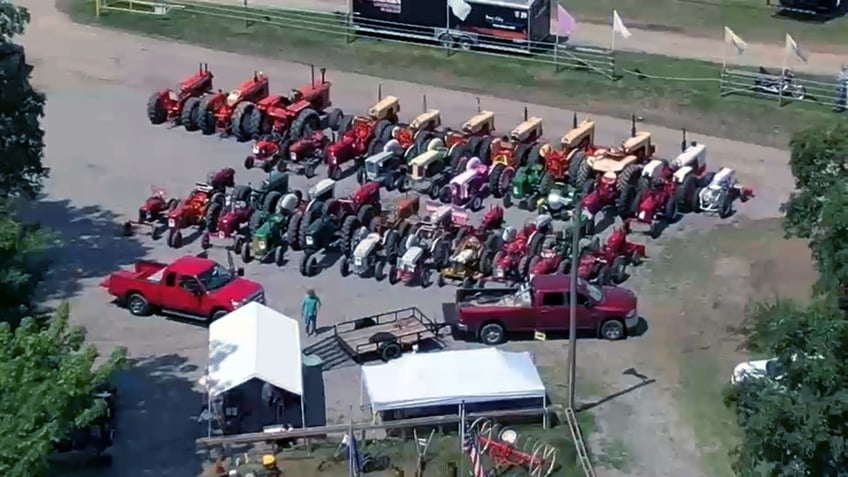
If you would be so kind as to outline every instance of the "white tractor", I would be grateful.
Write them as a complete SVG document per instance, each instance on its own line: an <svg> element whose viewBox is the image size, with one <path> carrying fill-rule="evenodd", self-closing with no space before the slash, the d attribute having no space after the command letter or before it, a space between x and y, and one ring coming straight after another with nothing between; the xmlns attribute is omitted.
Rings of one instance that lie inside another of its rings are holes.
<svg viewBox="0 0 848 477"><path fill-rule="evenodd" d="M385 270L386 265L396 254L400 236L396 230L389 230L383 235L376 233L370 233L366 227L361 227L354 235L352 242L352 255L341 258L340 265L340 274L345 277L352 273L361 277L371 274L377 281L381 281L386 277Z"/></svg>
<svg viewBox="0 0 848 477"><path fill-rule="evenodd" d="M722 218L726 218L734 213L733 204L738 198L741 202L745 202L754 197L754 192L750 187L746 187L739 184L734 170L726 167L715 173L710 181L706 186L699 188L697 194L698 204L698 210L702 211L708 214L716 214Z"/></svg>

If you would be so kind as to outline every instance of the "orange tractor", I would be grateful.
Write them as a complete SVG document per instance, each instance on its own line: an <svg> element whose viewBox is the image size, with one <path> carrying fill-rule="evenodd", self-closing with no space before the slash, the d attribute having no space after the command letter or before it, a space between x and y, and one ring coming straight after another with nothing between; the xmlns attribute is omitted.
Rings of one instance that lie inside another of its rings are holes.
<svg viewBox="0 0 848 477"><path fill-rule="evenodd" d="M441 111L433 109L427 109L427 102L425 96L422 104L424 104L423 111L408 124L397 124L386 133L384 138L376 138L385 144L395 139L404 152L404 159L408 162L413 158L427 151L427 145L429 141L440 136L437 130L442 126L440 112Z"/></svg>
<svg viewBox="0 0 848 477"><path fill-rule="evenodd" d="M245 141L268 134L280 136L287 134L289 139L293 141L322 129L322 121L332 129L336 129L342 116L342 111L338 109L327 109L331 106L330 93L331 83L325 80L326 69L322 68L320 82L316 82L314 67L311 72L311 83L293 90L287 95L266 95L254 103L249 100L241 101L232 112L231 132L239 141Z"/></svg>
<svg viewBox="0 0 848 477"><path fill-rule="evenodd" d="M543 132L542 125L543 119L536 117L529 117L525 108L523 121L510 132L509 136L496 139L492 142L489 156L491 160L491 167L489 175L489 187L495 197L501 197L511 189L513 179L518 168L537 163L540 157L541 141Z"/></svg>
<svg viewBox="0 0 848 477"><path fill-rule="evenodd" d="M460 131L447 131L444 136L444 145L449 151L450 168L456 175L465 171L465 162L472 157L479 157L484 164L490 164L489 152L493 142L496 138L495 124L494 122L495 116L493 112L481 111L478 106L478 113L463 123Z"/></svg>
<svg viewBox="0 0 848 477"><path fill-rule="evenodd" d="M174 124L182 124L189 130L195 129L196 107L201 97L212 92L213 88L213 75L206 64L201 64L198 71L178 83L176 90L165 89L154 92L149 98L147 105L147 117L152 124L158 125L169 121Z"/></svg>
<svg viewBox="0 0 848 477"><path fill-rule="evenodd" d="M267 76L260 72L255 72L252 78L242 83L235 89L227 93L220 91L204 96L197 105L197 126L203 134L210 135L217 132L223 135L234 134L241 131L244 118L244 114L247 109L243 104L248 103L254 105L269 95L269 81Z"/></svg>
<svg viewBox="0 0 848 477"><path fill-rule="evenodd" d="M576 113L573 120L573 128L562 137L560 143L560 149L555 148L550 144L544 144L539 151L540 157L544 164L545 172L540 181L539 192L544 195L550 193L557 183L566 183L571 175L575 175L580 162L572 160L579 151L592 156L595 148L594 144L595 124L592 120L585 120L578 124Z"/></svg>

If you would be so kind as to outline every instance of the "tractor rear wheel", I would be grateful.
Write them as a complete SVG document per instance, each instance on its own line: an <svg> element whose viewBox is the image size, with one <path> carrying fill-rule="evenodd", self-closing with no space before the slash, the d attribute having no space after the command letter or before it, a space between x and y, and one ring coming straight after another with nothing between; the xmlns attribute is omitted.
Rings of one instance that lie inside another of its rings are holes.
<svg viewBox="0 0 848 477"><path fill-rule="evenodd" d="M376 211L374 206L370 204L365 204L359 210L356 215L360 224L370 224L372 219L376 216Z"/></svg>
<svg viewBox="0 0 848 477"><path fill-rule="evenodd" d="M307 136L313 132L320 130L320 117L314 109L310 108L307 108L300 111L296 118L292 123L289 130L289 137L293 139L298 139Z"/></svg>
<svg viewBox="0 0 848 477"><path fill-rule="evenodd" d="M239 202L237 201L247 202L250 196L251 190L250 186L239 185L235 187L232 193L232 197L233 201Z"/></svg>
<svg viewBox="0 0 848 477"><path fill-rule="evenodd" d="M542 143L536 143L530 149L525 160L525 164L529 166L540 164L544 164L544 160L541 155Z"/></svg>
<svg viewBox="0 0 848 477"><path fill-rule="evenodd" d="M531 145L522 143L516 146L514 152L513 163L512 165L516 167L521 167L527 165L527 159Z"/></svg>
<svg viewBox="0 0 848 477"><path fill-rule="evenodd" d="M613 261L611 274L612 282L617 285L623 283L627 278L627 273L626 269L627 265L627 259L623 256L618 256Z"/></svg>
<svg viewBox="0 0 848 477"><path fill-rule="evenodd" d="M499 185L501 176L506 168L503 164L498 164L493 167L489 175L489 187L495 197L498 198L502 197L502 191Z"/></svg>
<svg viewBox="0 0 848 477"><path fill-rule="evenodd" d="M285 255L286 249L284 245L279 245L275 247L274 254L274 263L279 267L283 267L285 260Z"/></svg>
<svg viewBox="0 0 848 477"><path fill-rule="evenodd" d="M205 135L209 135L214 134L216 127L216 118L213 110L210 104L210 97L204 97L201 101L198 107L197 122L198 129Z"/></svg>
<svg viewBox="0 0 848 477"><path fill-rule="evenodd" d="M461 145L457 145L450 149L449 156L448 155L451 169L455 175L463 172L459 169L461 160L469 154L469 149Z"/></svg>
<svg viewBox="0 0 848 477"><path fill-rule="evenodd" d="M338 125L338 129L337 131L339 135L343 135L349 131L353 123L354 117L350 115L343 115L340 120Z"/></svg>
<svg viewBox="0 0 848 477"><path fill-rule="evenodd" d="M675 188L674 200L676 201L678 209L682 212L692 212L691 207L693 201L691 198L697 188L697 182L695 177L690 174L686 176L682 182Z"/></svg>
<svg viewBox="0 0 848 477"><path fill-rule="evenodd" d="M584 183L588 181L591 174L591 169L586 156L582 151L579 151L574 154L569 163L568 170L569 180L574 187L580 188Z"/></svg>
<svg viewBox="0 0 848 477"><path fill-rule="evenodd" d="M296 211L289 219L286 231L286 240L291 248L294 250L301 250L301 244L299 241L299 229L303 216L300 211Z"/></svg>
<svg viewBox="0 0 848 477"><path fill-rule="evenodd" d="M254 107L247 116L243 120L243 126L247 135L251 138L257 138L266 132L263 129L263 113L259 109Z"/></svg>
<svg viewBox="0 0 848 477"><path fill-rule="evenodd" d="M348 255L351 251L351 241L354 234L361 225L361 223L356 216L350 215L344 219L340 232L341 238L340 248L342 253Z"/></svg>
<svg viewBox="0 0 848 477"><path fill-rule="evenodd" d="M550 172L545 172L540 181L539 187L539 191L541 195L547 196L555 186L555 180L553 176Z"/></svg>
<svg viewBox="0 0 848 477"><path fill-rule="evenodd" d="M167 112L162 101L162 95L158 92L154 92L149 98L147 104L147 116L151 124L158 125L164 123L167 119Z"/></svg>
<svg viewBox="0 0 848 477"><path fill-rule="evenodd" d="M218 222L222 211L222 207L218 202L210 203L206 210L205 219L207 226L208 231L212 233L216 232L218 228Z"/></svg>
<svg viewBox="0 0 848 477"><path fill-rule="evenodd" d="M630 164L620 171L616 179L616 190L620 193L629 187L634 186L640 177L641 168L634 164Z"/></svg>
<svg viewBox="0 0 848 477"><path fill-rule="evenodd" d="M384 131L388 128L390 131L393 125L389 120L384 119L377 121L372 130L371 135L372 141L377 140L381 140L384 136Z"/></svg>
<svg viewBox="0 0 848 477"><path fill-rule="evenodd" d="M237 105L231 116L231 131L238 141L243 142L248 140L251 138L246 132L247 121L254 107L252 103L244 101Z"/></svg>
<svg viewBox="0 0 848 477"><path fill-rule="evenodd" d="M495 138L491 136L487 136L481 140L478 151L476 151L476 155L484 164L489 165L491 164L491 149Z"/></svg>
<svg viewBox="0 0 848 477"><path fill-rule="evenodd" d="M278 191L269 191L265 196L262 205L262 210L269 213L274 213L279 202L282 197L282 193Z"/></svg>
<svg viewBox="0 0 848 477"><path fill-rule="evenodd" d="M338 131L342 120L344 116L342 110L338 108L333 108L326 111L327 123L327 127L333 131Z"/></svg>
<svg viewBox="0 0 848 477"><path fill-rule="evenodd" d="M180 114L180 123L186 130L191 132L198 130L197 122L199 106L200 106L201 99L197 97L193 97L187 99Z"/></svg>

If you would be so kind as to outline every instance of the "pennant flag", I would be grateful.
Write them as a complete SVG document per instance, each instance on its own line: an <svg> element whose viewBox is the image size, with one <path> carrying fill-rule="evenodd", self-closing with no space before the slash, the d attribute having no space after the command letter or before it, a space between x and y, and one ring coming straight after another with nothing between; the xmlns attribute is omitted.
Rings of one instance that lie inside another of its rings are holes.
<svg viewBox="0 0 848 477"><path fill-rule="evenodd" d="M465 434L464 451L468 454L471 461L473 477L487 477L486 472L483 466L481 458L482 458L477 434L471 425L466 425Z"/></svg>
<svg viewBox="0 0 848 477"><path fill-rule="evenodd" d="M630 38L632 35L628 28L624 24L621 18L615 9L613 12L613 32L620 34L624 39Z"/></svg>
<svg viewBox="0 0 848 477"><path fill-rule="evenodd" d="M785 47L787 55L791 54L795 56L802 61L806 63L808 60L808 56L806 52L802 50L796 41L787 32L786 37L786 42Z"/></svg>
<svg viewBox="0 0 848 477"><path fill-rule="evenodd" d="M455 16L461 21L465 21L471 11L471 5L464 0L448 0L448 5L454 16Z"/></svg>
<svg viewBox="0 0 848 477"><path fill-rule="evenodd" d="M747 48L747 43L727 26L725 26L725 30L724 39L725 42L732 45L737 49L737 53L741 55Z"/></svg>
<svg viewBox="0 0 848 477"><path fill-rule="evenodd" d="M551 33L557 36L564 37L570 37L576 29L577 23L574 17L562 7L559 3L554 0L556 3L555 9L552 9L553 13L552 18Z"/></svg>

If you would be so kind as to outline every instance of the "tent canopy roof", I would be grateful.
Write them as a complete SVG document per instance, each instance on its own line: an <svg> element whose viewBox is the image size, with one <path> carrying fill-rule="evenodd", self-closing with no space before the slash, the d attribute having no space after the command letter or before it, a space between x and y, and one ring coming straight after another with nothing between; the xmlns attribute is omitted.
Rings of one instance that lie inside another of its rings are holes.
<svg viewBox="0 0 848 477"><path fill-rule="evenodd" d="M255 378L297 395L303 395L302 361L299 326L297 321L256 302L251 302L210 324L209 329L209 367L207 385L210 396L216 396Z"/></svg>
<svg viewBox="0 0 848 477"><path fill-rule="evenodd" d="M528 352L513 353L490 348L472 350L462 350L407 354L398 359L385 364L362 367L362 381L374 412L380 411L443 405L457 405L461 403L487 402L545 397L545 387Z"/></svg>

